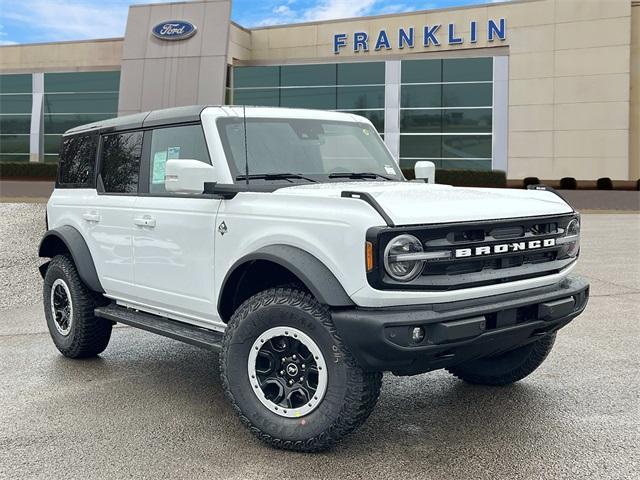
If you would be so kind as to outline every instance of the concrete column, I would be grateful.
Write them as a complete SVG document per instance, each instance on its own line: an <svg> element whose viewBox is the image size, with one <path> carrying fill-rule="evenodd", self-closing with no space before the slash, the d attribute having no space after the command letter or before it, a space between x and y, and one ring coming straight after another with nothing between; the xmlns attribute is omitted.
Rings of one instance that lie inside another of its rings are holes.
<svg viewBox="0 0 640 480"><path fill-rule="evenodd" d="M400 99L401 77L401 60L385 61L385 109L384 132L384 140L388 148L399 163L400 133Z"/></svg>
<svg viewBox="0 0 640 480"><path fill-rule="evenodd" d="M493 59L493 98L492 153L492 169L497 170L508 171L508 121L509 83L508 79L509 61L509 56L495 56Z"/></svg>
<svg viewBox="0 0 640 480"><path fill-rule="evenodd" d="M30 132L30 162L39 162L43 161L43 111L44 83L44 73L32 73L32 106Z"/></svg>

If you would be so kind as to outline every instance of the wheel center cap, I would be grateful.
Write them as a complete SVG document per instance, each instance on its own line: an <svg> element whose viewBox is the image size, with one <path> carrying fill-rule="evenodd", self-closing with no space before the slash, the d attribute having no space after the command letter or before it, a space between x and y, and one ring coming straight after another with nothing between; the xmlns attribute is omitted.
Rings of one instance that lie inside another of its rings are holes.
<svg viewBox="0 0 640 480"><path fill-rule="evenodd" d="M293 377L297 375L299 370L298 369L297 365L296 365L293 363L289 363L286 368L287 373L288 375Z"/></svg>

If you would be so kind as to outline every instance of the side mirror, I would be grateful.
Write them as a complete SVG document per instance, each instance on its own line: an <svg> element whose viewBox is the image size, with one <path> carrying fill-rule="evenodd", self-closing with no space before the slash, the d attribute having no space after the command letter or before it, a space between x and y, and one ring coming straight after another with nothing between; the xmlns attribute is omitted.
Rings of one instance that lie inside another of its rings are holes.
<svg viewBox="0 0 640 480"><path fill-rule="evenodd" d="M414 167L415 177L418 180L424 180L425 183L435 183L435 163L428 161L417 161Z"/></svg>
<svg viewBox="0 0 640 480"><path fill-rule="evenodd" d="M216 176L214 167L210 165L197 160L185 159L173 159L167 161L165 165L165 188L167 192L182 193L190 193L201 194L204 190L204 182L216 182Z"/></svg>

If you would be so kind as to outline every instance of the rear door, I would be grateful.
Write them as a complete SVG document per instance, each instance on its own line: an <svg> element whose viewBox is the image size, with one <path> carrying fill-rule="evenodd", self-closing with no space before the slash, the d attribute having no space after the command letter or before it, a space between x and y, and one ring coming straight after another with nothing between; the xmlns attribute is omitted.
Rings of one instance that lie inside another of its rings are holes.
<svg viewBox="0 0 640 480"><path fill-rule="evenodd" d="M97 184L97 195L93 204L88 206L82 213L83 222L85 223L91 250L102 285L108 296L126 300L131 297L134 284L133 255L133 246L132 242L134 206L138 190L143 141L143 131L132 131L102 135L99 153Z"/></svg>
<svg viewBox="0 0 640 480"><path fill-rule="evenodd" d="M136 287L136 301L150 310L184 321L205 324L218 323L214 291L214 262L215 218L221 201L199 195L175 194L167 193L164 187L165 161L172 159L188 159L211 163L201 124L190 124L157 128L146 132L149 155L145 155L140 193L135 205L133 244L135 262L134 271Z"/></svg>

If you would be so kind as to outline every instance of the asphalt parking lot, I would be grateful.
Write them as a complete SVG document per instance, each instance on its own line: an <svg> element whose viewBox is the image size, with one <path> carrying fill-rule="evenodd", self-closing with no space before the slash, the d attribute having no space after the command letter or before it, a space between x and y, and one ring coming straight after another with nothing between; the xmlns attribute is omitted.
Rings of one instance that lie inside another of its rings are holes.
<svg viewBox="0 0 640 480"><path fill-rule="evenodd" d="M591 300L588 310L560 333L553 352L539 371L518 384L505 388L470 387L442 371L409 378L385 376L381 398L371 418L360 430L331 452L309 455L288 453L264 447L242 427L224 398L219 380L216 354L126 327L115 328L109 348L98 358L79 362L62 358L49 339L39 301L41 287L35 252L43 227L44 205L0 203L0 478L86 479L137 478L241 479L322 478L520 479L563 478L628 479L640 476L640 214L584 215L582 253L578 273L591 281Z"/></svg>

